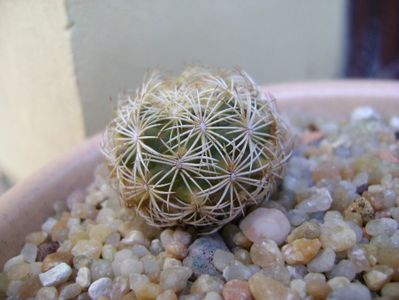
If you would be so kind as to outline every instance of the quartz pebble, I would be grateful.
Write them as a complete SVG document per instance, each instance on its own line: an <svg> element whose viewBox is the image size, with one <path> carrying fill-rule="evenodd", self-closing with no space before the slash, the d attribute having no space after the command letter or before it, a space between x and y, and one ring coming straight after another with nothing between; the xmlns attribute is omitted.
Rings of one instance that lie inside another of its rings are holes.
<svg viewBox="0 0 399 300"><path fill-rule="evenodd" d="M58 292L56 288L54 287L41 287L36 294L36 300L52 300L57 299L58 295Z"/></svg>
<svg viewBox="0 0 399 300"><path fill-rule="evenodd" d="M395 232L398 226L398 223L394 220L390 218L379 218L381 219L372 220L368 222L365 228L368 235L375 236L384 234L390 236Z"/></svg>
<svg viewBox="0 0 399 300"><path fill-rule="evenodd" d="M253 242L258 242L265 239L270 239L275 241L278 245L282 244L288 235L290 231L290 224L287 218L281 211L276 209L258 208L250 213L242 220L240 224L240 228L247 238Z"/></svg>
<svg viewBox="0 0 399 300"><path fill-rule="evenodd" d="M227 266L223 271L223 276L226 281L233 280L233 279L246 280L252 275L252 271L249 266L244 265L240 262L235 260L235 261Z"/></svg>
<svg viewBox="0 0 399 300"><path fill-rule="evenodd" d="M191 290L190 288L191 293L198 294L205 294L209 292L215 292L219 293L222 291L223 287L223 280L217 277L208 275L209 274L203 274L195 280L191 286Z"/></svg>
<svg viewBox="0 0 399 300"><path fill-rule="evenodd" d="M333 290L329 295L327 299L330 300L355 300L353 299L360 300L371 300L371 296L370 292L364 285L356 283L350 283L347 285Z"/></svg>
<svg viewBox="0 0 399 300"><path fill-rule="evenodd" d="M172 290L165 290L156 297L156 300L176 300L178 299L176 293Z"/></svg>
<svg viewBox="0 0 399 300"><path fill-rule="evenodd" d="M101 255L102 245L96 240L79 240L76 244L72 249L71 253L75 256L82 255L86 256L90 258L97 258Z"/></svg>
<svg viewBox="0 0 399 300"><path fill-rule="evenodd" d="M91 284L88 290L88 293L91 298L95 300L100 299L102 298L100 297L106 297L106 298L110 296L112 289L112 280L109 278L104 277L98 279Z"/></svg>
<svg viewBox="0 0 399 300"><path fill-rule="evenodd" d="M293 241L293 242L282 247L282 252L286 262L291 265L298 264L306 264L312 260L317 254L321 246L320 240L316 239L298 239Z"/></svg>
<svg viewBox="0 0 399 300"><path fill-rule="evenodd" d="M161 272L160 277L160 286L165 290L170 289L176 292L181 291L186 286L187 282L187 280L191 277L192 273L191 269L187 267L178 267L174 268L169 268Z"/></svg>
<svg viewBox="0 0 399 300"><path fill-rule="evenodd" d="M345 277L349 279L350 281L354 279L356 275L356 267L354 263L352 261L348 260L341 260L338 264L334 266L334 267L328 275L329 278L340 277Z"/></svg>
<svg viewBox="0 0 399 300"><path fill-rule="evenodd" d="M308 263L308 270L311 272L321 273L322 272L326 272L330 271L334 267L336 255L334 251L330 248L326 248L319 252L317 256L312 260Z"/></svg>
<svg viewBox="0 0 399 300"><path fill-rule="evenodd" d="M36 245L31 243L26 243L22 249L21 252L21 254L26 262L31 263L35 262L37 255L37 253L38 249Z"/></svg>
<svg viewBox="0 0 399 300"><path fill-rule="evenodd" d="M381 291L382 296L387 297L392 297L393 299L399 295L399 282L391 282L386 284L385 284Z"/></svg>
<svg viewBox="0 0 399 300"><path fill-rule="evenodd" d="M318 222L311 220L312 221L305 222L303 223L299 226L293 229L291 233L289 234L287 238L287 242L290 243L297 239L304 238L308 239L312 239L319 238L321 230L320 228L320 224Z"/></svg>
<svg viewBox="0 0 399 300"><path fill-rule="evenodd" d="M356 234L350 226L343 221L339 219L329 220L324 223L321 227L321 231L320 240L324 248L330 248L336 251L344 251L349 249L356 244Z"/></svg>
<svg viewBox="0 0 399 300"><path fill-rule="evenodd" d="M267 239L259 242L255 242L252 246L250 250L250 256L253 262L258 265L262 267L266 267L272 265L279 264L283 264L284 260L283 256L275 241Z"/></svg>
<svg viewBox="0 0 399 300"><path fill-rule="evenodd" d="M65 286L61 289L60 296L59 294L60 299L73 299L77 297L81 292L81 287L80 285L76 283L72 283Z"/></svg>
<svg viewBox="0 0 399 300"><path fill-rule="evenodd" d="M306 293L310 296L311 296L313 300L323 300L327 298L330 293L331 293L332 289L328 284L322 281L318 280L310 280L310 281L306 283Z"/></svg>
<svg viewBox="0 0 399 300"><path fill-rule="evenodd" d="M39 278L43 286L55 286L68 280L68 279L72 273L72 271L71 267L67 264L63 262L62 262L46 272L39 274Z"/></svg>
<svg viewBox="0 0 399 300"><path fill-rule="evenodd" d="M310 191L310 196L307 198L303 200L296 206L296 210L301 212L308 213L312 213L316 212L325 211L329 209L333 200L328 189L324 188L319 188L313 187Z"/></svg>
<svg viewBox="0 0 399 300"><path fill-rule="evenodd" d="M278 281L268 277L260 273L255 273L249 280L249 284L250 290L255 300L270 300L274 299L289 300L299 300L300 298L298 294L293 290L284 286L283 284Z"/></svg>
<svg viewBox="0 0 399 300"><path fill-rule="evenodd" d="M363 275L364 280L369 289L373 291L379 291L384 285L385 284L390 281L394 273L393 269L387 266L383 265L377 265Z"/></svg>
<svg viewBox="0 0 399 300"><path fill-rule="evenodd" d="M234 261L234 255L230 252L218 249L217 249L214 254L213 257L213 263L216 269L222 272L223 272L224 268L226 267Z"/></svg>
<svg viewBox="0 0 399 300"><path fill-rule="evenodd" d="M76 277L76 283L77 283L83 288L88 288L91 282L91 278L90 269L86 267L83 267L79 269Z"/></svg>
<svg viewBox="0 0 399 300"><path fill-rule="evenodd" d="M46 257L43 261L42 268L43 272L45 272L49 270L55 266L63 262L69 265L71 265L72 261L73 258L71 254L67 252L56 252L48 255Z"/></svg>
<svg viewBox="0 0 399 300"><path fill-rule="evenodd" d="M229 281L224 284L222 294L224 299L227 300L251 300L252 298L251 293L249 287L249 282L235 279L230 281Z"/></svg>

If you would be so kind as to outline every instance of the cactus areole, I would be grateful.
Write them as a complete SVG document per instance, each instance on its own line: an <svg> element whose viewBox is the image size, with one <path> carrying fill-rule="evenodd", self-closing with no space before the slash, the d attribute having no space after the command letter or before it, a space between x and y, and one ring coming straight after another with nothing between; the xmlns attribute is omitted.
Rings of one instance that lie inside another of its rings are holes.
<svg viewBox="0 0 399 300"><path fill-rule="evenodd" d="M267 199L274 188L287 156L287 146L288 134L285 126L276 110L273 100L268 96L260 92L251 78L241 70L230 71L205 69L193 67L185 70L179 77L173 77L157 72L152 73L135 93L126 92L120 97L116 116L108 126L104 135L103 150L112 171L121 199L125 206L133 208L151 224L156 226L193 225L208 232L225 224L244 212L246 206L257 204Z"/></svg>

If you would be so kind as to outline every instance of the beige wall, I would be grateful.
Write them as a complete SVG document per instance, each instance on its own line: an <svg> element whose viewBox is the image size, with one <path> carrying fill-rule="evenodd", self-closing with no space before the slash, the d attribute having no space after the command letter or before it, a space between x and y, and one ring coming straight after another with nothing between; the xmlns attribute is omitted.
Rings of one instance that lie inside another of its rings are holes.
<svg viewBox="0 0 399 300"><path fill-rule="evenodd" d="M70 46L70 33L63 2L50 0L44 1L0 0L0 166L12 180L17 180L29 174L47 161L66 149L80 141L84 136L84 130L80 100L77 88Z"/></svg>
<svg viewBox="0 0 399 300"><path fill-rule="evenodd" d="M0 0L0 164L12 177L19 179L28 174L58 153L80 141L85 135L90 135L102 129L110 118L117 93L123 88L135 88L147 69L158 66L168 70L179 71L188 63L198 63L228 67L237 65L243 67L260 83L338 77L342 75L345 53L346 1L309 0L305 1L289 0L203 0L199 1L163 0Z"/></svg>

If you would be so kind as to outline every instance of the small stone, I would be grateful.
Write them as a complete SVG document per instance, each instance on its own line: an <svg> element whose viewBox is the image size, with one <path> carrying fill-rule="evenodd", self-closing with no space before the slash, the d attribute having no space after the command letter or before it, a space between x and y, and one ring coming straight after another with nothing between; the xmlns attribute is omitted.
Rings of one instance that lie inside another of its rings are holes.
<svg viewBox="0 0 399 300"><path fill-rule="evenodd" d="M31 243L26 243L22 249L21 252L21 254L26 262L31 263L35 262L37 256L37 252L38 250L36 245Z"/></svg>
<svg viewBox="0 0 399 300"><path fill-rule="evenodd" d="M328 189L324 188L320 188L314 187L310 189L310 193L309 197L305 199L298 204L295 209L302 212L307 213L313 213L323 211L325 211L330 208L331 204L333 200Z"/></svg>
<svg viewBox="0 0 399 300"><path fill-rule="evenodd" d="M300 279L295 279L291 281L289 285L292 290L296 291L298 295L299 295L301 299L304 299L306 296L306 288L307 284L304 280Z"/></svg>
<svg viewBox="0 0 399 300"><path fill-rule="evenodd" d="M327 282L333 290L335 290L349 285L350 283L349 279L345 277L334 277Z"/></svg>
<svg viewBox="0 0 399 300"><path fill-rule="evenodd" d="M375 291L379 291L384 285L385 284L390 281L394 273L393 269L387 266L383 265L376 265L370 270L366 272L363 276L363 278L366 284L370 290Z"/></svg>
<svg viewBox="0 0 399 300"><path fill-rule="evenodd" d="M162 268L164 269L176 267L180 267L182 266L182 262L181 261L174 258L166 257L163 263L163 264Z"/></svg>
<svg viewBox="0 0 399 300"><path fill-rule="evenodd" d="M72 283L65 286L61 289L59 297L61 298L59 299L75 299L81 293L81 289L80 285L76 283Z"/></svg>
<svg viewBox="0 0 399 300"><path fill-rule="evenodd" d="M105 277L112 278L113 276L112 264L109 260L101 259L93 259L90 268L91 280L94 281L103 277ZM123 265L122 266L126 265L126 260Z"/></svg>
<svg viewBox="0 0 399 300"><path fill-rule="evenodd" d="M207 274L203 274L195 280L192 285L190 291L195 294L205 294L213 291L219 293L222 291L223 287L223 280L214 276L211 276Z"/></svg>
<svg viewBox="0 0 399 300"><path fill-rule="evenodd" d="M68 264L64 263L60 263L51 269L46 272L39 274L39 278L43 286L55 286L61 283L66 282L72 273L72 269L71 268Z"/></svg>
<svg viewBox="0 0 399 300"><path fill-rule="evenodd" d="M310 272L305 275L303 279L307 282L311 281L312 280L316 280L321 282L325 282L326 279L325 278L324 274L320 273L314 273Z"/></svg>
<svg viewBox="0 0 399 300"><path fill-rule="evenodd" d="M240 262L238 261L234 261L234 262L227 266L223 271L223 276L226 281L233 280L233 279L246 280L250 277L252 276L252 272L250 268L249 267L244 265Z"/></svg>
<svg viewBox="0 0 399 300"><path fill-rule="evenodd" d="M13 280L9 282L9 284L7 288L7 293L6 291L7 296L12 297L13 295L16 299L15 300L19 300L19 296L18 298L19 292L23 284L24 283L20 280ZM14 298L10 298L13 300L15 299Z"/></svg>
<svg viewBox="0 0 399 300"><path fill-rule="evenodd" d="M305 222L303 223L299 226L293 229L291 233L289 234L287 238L287 242L290 243L297 239L304 238L308 239L312 239L319 238L321 232L320 225L318 222L311 220L312 221Z"/></svg>
<svg viewBox="0 0 399 300"><path fill-rule="evenodd" d="M190 268L186 267L180 267L176 268L169 268L161 272L160 277L160 286L165 290L170 289L176 292L180 291L186 287L187 281L191 276L192 275L192 271Z"/></svg>
<svg viewBox="0 0 399 300"><path fill-rule="evenodd" d="M162 292L162 293L157 296L156 300L176 300L178 299L176 293L172 290L166 290Z"/></svg>
<svg viewBox="0 0 399 300"><path fill-rule="evenodd" d="M149 281L157 282L159 279L161 268L159 260L156 257L149 254L142 258L141 260L143 264L143 271L146 276L151 280Z"/></svg>
<svg viewBox="0 0 399 300"><path fill-rule="evenodd" d="M190 245L189 249L189 253L187 257L183 260L183 264L193 270L194 275L198 277L202 274L216 275L220 275L219 271L218 271L213 264L213 258L214 252L218 249L229 251L221 238L218 234L214 234L204 237L198 238Z"/></svg>
<svg viewBox="0 0 399 300"><path fill-rule="evenodd" d="M8 268L6 272L5 272L8 278L12 280L20 280L24 278L29 274L31 269L29 264L24 262L20 262L22 263L15 264Z"/></svg>
<svg viewBox="0 0 399 300"><path fill-rule="evenodd" d="M43 261L42 267L42 271L45 272L49 270L55 266L63 262L71 266L73 257L70 253L66 252L56 252L48 255L46 257Z"/></svg>
<svg viewBox="0 0 399 300"><path fill-rule="evenodd" d="M37 275L29 277L27 280L26 279L23 283L20 289L19 296L24 299L31 297L34 297L37 292L41 287L42 289L42 285Z"/></svg>
<svg viewBox="0 0 399 300"><path fill-rule="evenodd" d="M381 291L382 296L390 298L388 297L390 297L393 299L399 295L399 282L392 282L385 284Z"/></svg>
<svg viewBox="0 0 399 300"><path fill-rule="evenodd" d="M372 107L368 106L360 106L358 107L352 111L351 117L350 117L352 122L353 120L354 122L359 121L370 120L374 119L378 120L380 117L378 114Z"/></svg>
<svg viewBox="0 0 399 300"><path fill-rule="evenodd" d="M161 285L150 282L146 276L144 275L136 274L132 274L129 280L131 289L134 290L138 300L142 300L155 299L162 291Z"/></svg>
<svg viewBox="0 0 399 300"><path fill-rule="evenodd" d="M120 275L124 276L129 277L130 274L137 273L139 274L143 272L143 262L136 259L131 258L129 259L124 260L120 267Z"/></svg>
<svg viewBox="0 0 399 300"><path fill-rule="evenodd" d="M113 299L120 299L126 294L127 294L130 289L129 282L129 280L125 277L119 276L115 278L114 277L111 294L110 298ZM136 299L135 295L133 299L136 300Z"/></svg>
<svg viewBox="0 0 399 300"><path fill-rule="evenodd" d="M25 239L26 243L30 243L36 245L36 246L42 243L47 239L48 235L46 232L42 231L38 231L30 233L25 237Z"/></svg>
<svg viewBox="0 0 399 300"><path fill-rule="evenodd" d="M281 265L277 264L278 265L271 265L262 269L262 273L268 277L272 278L286 285L289 285L291 277L290 273L285 265Z"/></svg>
<svg viewBox="0 0 399 300"><path fill-rule="evenodd" d="M135 255L139 258L143 257L149 254L151 254L150 253L146 247L142 245L133 245L135 246L131 247L131 252L132 250L133 255Z"/></svg>
<svg viewBox="0 0 399 300"><path fill-rule="evenodd" d="M336 252L344 251L349 249L356 244L356 234L351 227L342 220L337 219L335 220L329 220L322 224L321 229L320 241L321 241L323 248L332 248Z"/></svg>
<svg viewBox="0 0 399 300"><path fill-rule="evenodd" d="M204 300L223 300L222 296L219 293L211 291L212 292L208 292L205 296Z"/></svg>
<svg viewBox="0 0 399 300"><path fill-rule="evenodd" d="M74 247L73 247L71 252L73 256L77 256L82 255L86 256L90 258L99 258L100 254L101 254L102 246L97 240L81 240L79 241L78 241Z"/></svg>
<svg viewBox="0 0 399 300"><path fill-rule="evenodd" d="M112 281L110 278L104 277L99 279L98 279L91 284L88 290L88 293L91 298L95 300L99 299L102 297L106 297L106 298L110 297L110 296L112 289Z"/></svg>
<svg viewBox="0 0 399 300"><path fill-rule="evenodd" d="M236 247L236 248L233 249L234 258L239 261L246 265L251 263L252 262L251 260L250 253L248 250L241 248Z"/></svg>
<svg viewBox="0 0 399 300"><path fill-rule="evenodd" d="M136 295L134 291L132 291L124 295L119 299L123 300L137 300L137 299Z"/></svg>
<svg viewBox="0 0 399 300"><path fill-rule="evenodd" d="M318 281L319 280L312 280L306 283L306 291L309 296L311 296L313 300L323 300L327 298L330 293L331 293L332 289L327 283Z"/></svg>
<svg viewBox="0 0 399 300"><path fill-rule="evenodd" d="M234 255L230 252L218 249L217 249L214 254L213 257L213 263L216 269L217 269L222 272L223 272L224 268L230 264L234 261Z"/></svg>
<svg viewBox="0 0 399 300"><path fill-rule="evenodd" d="M187 247L183 244L177 241L173 241L166 246L165 249L168 255L169 255L172 257L179 259L183 259L187 256L188 252L188 251Z"/></svg>
<svg viewBox="0 0 399 300"><path fill-rule="evenodd" d="M240 228L246 237L253 242L258 242L262 240L268 239L272 239L278 244L283 243L290 231L291 227L288 219L281 211L276 209L258 208L250 213L242 220L240 224Z"/></svg>
<svg viewBox="0 0 399 300"><path fill-rule="evenodd" d="M37 261L43 261L45 257L49 254L56 252L59 247L59 242L45 242L47 243L43 243L38 246L37 259Z"/></svg>
<svg viewBox="0 0 399 300"><path fill-rule="evenodd" d="M356 273L360 273L361 272L369 269L371 265L371 263L369 260L368 254L365 247L359 246L360 245L356 245L349 251L348 252L348 256L349 260L353 263L356 269Z"/></svg>
<svg viewBox="0 0 399 300"><path fill-rule="evenodd" d="M338 264L334 266L334 267L328 275L329 278L340 277L345 277L349 279L351 281L355 278L356 274L356 267L354 263L352 261L348 260L341 260Z"/></svg>
<svg viewBox="0 0 399 300"><path fill-rule="evenodd" d="M398 248L394 247L378 247L378 263L384 265L386 265L393 268L399 268L399 253Z"/></svg>
<svg viewBox="0 0 399 300"><path fill-rule="evenodd" d="M293 241L293 242L282 247L282 252L286 262L291 265L298 264L306 264L312 260L316 256L318 252L321 247L321 242L317 239L298 239Z"/></svg>
<svg viewBox="0 0 399 300"><path fill-rule="evenodd" d="M75 228L69 231L69 235L68 237L71 242L72 246L76 245L76 243L80 240L88 240L89 238L89 234L84 230L79 228Z"/></svg>
<svg viewBox="0 0 399 300"><path fill-rule="evenodd" d="M248 249L252 244L252 242L240 231L236 233L235 234L233 237L233 242L234 246L242 247L243 248Z"/></svg>
<svg viewBox="0 0 399 300"><path fill-rule="evenodd" d="M152 255L157 255L163 251L163 249L161 241L158 239L154 239L153 241L152 239L149 249Z"/></svg>
<svg viewBox="0 0 399 300"><path fill-rule="evenodd" d="M112 232L112 231L110 228L103 224L98 224L90 227L89 234L89 239L92 240L96 240L100 243L104 243L106 239Z"/></svg>
<svg viewBox="0 0 399 300"><path fill-rule="evenodd" d="M262 241L254 243L251 247L250 252L250 256L253 262L258 265L262 267L266 267L271 265L280 264L284 264L284 259L282 254L275 241L268 239Z"/></svg>
<svg viewBox="0 0 399 300"><path fill-rule="evenodd" d="M136 230L132 230L121 240L121 244L130 246L137 245L142 245L146 247L148 247L150 244L149 240L147 239L141 231Z"/></svg>
<svg viewBox="0 0 399 300"><path fill-rule="evenodd" d="M336 255L334 251L330 248L325 248L327 249L324 249L320 252L318 254L313 260L308 263L308 269L310 272L321 273L331 271L334 266L335 262Z"/></svg>
<svg viewBox="0 0 399 300"><path fill-rule="evenodd" d="M86 267L83 267L79 269L76 277L76 283L77 283L83 288L88 288L91 282L91 276L90 269Z"/></svg>
<svg viewBox="0 0 399 300"><path fill-rule="evenodd" d="M54 226L57 222L57 220L55 218L51 217L49 217L42 225L41 227L42 231L47 232L45 233L49 234Z"/></svg>
<svg viewBox="0 0 399 300"><path fill-rule="evenodd" d="M367 233L368 234L372 236L381 235L386 234L384 235L391 236L397 230L398 224L396 221L390 218L379 218L381 219L372 220L368 222L365 228L365 229Z"/></svg>
<svg viewBox="0 0 399 300"><path fill-rule="evenodd" d="M68 239L69 230L67 226L67 223L69 218L69 214L65 213L64 213L58 222L51 228L50 235L52 240L55 241L62 242Z"/></svg>
<svg viewBox="0 0 399 300"><path fill-rule="evenodd" d="M58 298L58 292L56 288L54 287L41 287L36 294L36 300L53 300Z"/></svg>
<svg viewBox="0 0 399 300"><path fill-rule="evenodd" d="M92 259L87 257L83 255L79 256L77 256L73 258L73 264L74 268L78 270L79 269L83 267L87 267L90 268L92 261Z"/></svg>
<svg viewBox="0 0 399 300"><path fill-rule="evenodd" d="M286 287L278 281L271 278L269 278L264 275L260 273L255 273L249 280L249 287L252 294L255 300L272 300L276 299L283 300L299 300L300 298L296 292L291 289Z"/></svg>
<svg viewBox="0 0 399 300"><path fill-rule="evenodd" d="M355 300L353 299L360 300L371 300L371 295L369 290L363 285L359 283L349 283L348 285L335 289L333 287L333 291L329 294L328 299L329 300Z"/></svg>
<svg viewBox="0 0 399 300"><path fill-rule="evenodd" d="M173 240L181 243L186 246L187 246L190 244L191 240L191 234L178 228L173 233Z"/></svg>
<svg viewBox="0 0 399 300"><path fill-rule="evenodd" d="M227 282L224 284L222 294L224 299L227 300L252 300L251 291L250 293L249 284L247 281L238 280L236 279Z"/></svg>
<svg viewBox="0 0 399 300"><path fill-rule="evenodd" d="M102 252L101 256L105 259L112 261L114 259L114 255L116 251L116 250L115 246L108 244L107 244L102 247Z"/></svg>
<svg viewBox="0 0 399 300"><path fill-rule="evenodd" d="M303 212L299 211L295 210L297 209L293 209L288 212L288 217L290 224L294 226L298 226L305 222L305 221L309 220L309 215Z"/></svg>
<svg viewBox="0 0 399 300"><path fill-rule="evenodd" d="M292 266L287 266L286 268L289 273L290 277L290 278L297 279L303 279L305 275L308 271L306 267L302 265L296 265Z"/></svg>
<svg viewBox="0 0 399 300"><path fill-rule="evenodd" d="M24 257L21 255L17 255L19 256L15 256L6 261L3 268L3 272L6 272L13 266L24 262Z"/></svg>

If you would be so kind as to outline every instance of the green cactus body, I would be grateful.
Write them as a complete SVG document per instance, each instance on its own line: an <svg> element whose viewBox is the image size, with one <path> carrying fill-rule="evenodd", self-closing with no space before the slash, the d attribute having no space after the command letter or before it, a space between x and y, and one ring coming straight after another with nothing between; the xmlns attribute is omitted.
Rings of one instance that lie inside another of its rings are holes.
<svg viewBox="0 0 399 300"><path fill-rule="evenodd" d="M190 68L177 78L163 76L159 73L153 73L134 96L127 94L120 101L116 117L106 129L103 148L117 182L121 198L127 207L134 207L150 223L157 226L188 225L202 226L207 230L215 228L228 222L244 211L245 206L261 202L270 194L281 171L282 162L286 159L287 131L275 109L274 103L264 95L260 93L248 75L241 71L229 72L216 72L204 69Z"/></svg>

